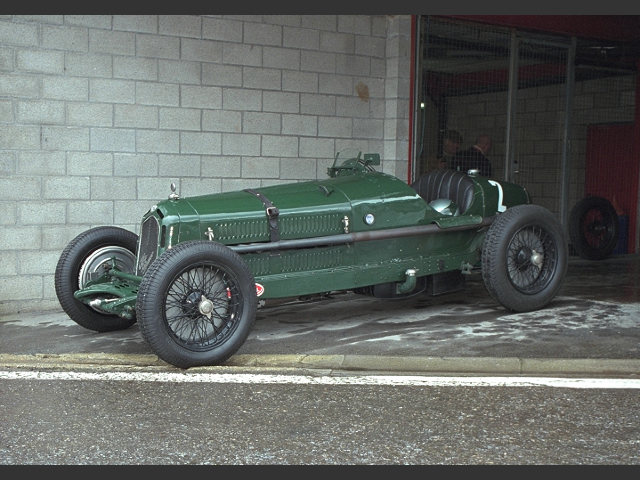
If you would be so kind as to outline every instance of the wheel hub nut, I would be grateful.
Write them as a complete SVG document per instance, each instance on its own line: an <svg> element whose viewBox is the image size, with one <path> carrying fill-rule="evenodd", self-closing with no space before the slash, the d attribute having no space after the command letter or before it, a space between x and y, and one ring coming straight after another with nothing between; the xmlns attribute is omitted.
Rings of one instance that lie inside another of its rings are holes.
<svg viewBox="0 0 640 480"><path fill-rule="evenodd" d="M201 300L199 304L199 310L201 314L205 316L209 319L211 318L213 309L213 303L203 295L202 294Z"/></svg>

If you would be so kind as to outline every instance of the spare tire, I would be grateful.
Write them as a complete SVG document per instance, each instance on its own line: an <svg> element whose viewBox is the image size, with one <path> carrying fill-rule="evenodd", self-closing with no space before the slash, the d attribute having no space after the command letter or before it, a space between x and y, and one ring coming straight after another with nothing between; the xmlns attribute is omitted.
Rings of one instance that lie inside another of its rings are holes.
<svg viewBox="0 0 640 480"><path fill-rule="evenodd" d="M617 213L614 207L607 199L597 196L588 196L576 203L570 213L569 222L569 233L571 242L577 255L584 259L593 260L599 260L610 256L617 244L619 232L619 221Z"/></svg>

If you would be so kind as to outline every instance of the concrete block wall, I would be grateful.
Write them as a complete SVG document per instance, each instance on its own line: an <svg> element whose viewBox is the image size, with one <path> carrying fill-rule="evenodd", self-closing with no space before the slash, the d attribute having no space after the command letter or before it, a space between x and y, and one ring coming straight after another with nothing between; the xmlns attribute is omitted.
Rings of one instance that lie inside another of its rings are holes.
<svg viewBox="0 0 640 480"><path fill-rule="evenodd" d="M407 178L410 16L349 15L269 15L217 16L179 15L0 15L0 209L0 314L59 308L54 290L53 275L60 252L73 237L95 225L116 225L138 232L140 216L155 202L168 196L170 182L176 182L180 195L187 196L324 177L337 151L351 147L382 153L383 170Z"/></svg>

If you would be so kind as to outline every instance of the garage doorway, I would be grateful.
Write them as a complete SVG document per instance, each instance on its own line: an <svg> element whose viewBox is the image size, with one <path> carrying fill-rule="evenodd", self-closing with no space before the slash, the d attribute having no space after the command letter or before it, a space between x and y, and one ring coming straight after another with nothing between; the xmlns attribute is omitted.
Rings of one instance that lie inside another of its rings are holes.
<svg viewBox="0 0 640 480"><path fill-rule="evenodd" d="M429 160L442 154L445 134L454 129L463 137L463 148L472 145L476 135L486 133L492 137L493 145L489 156L493 166L493 178L517 182L527 188L535 202L555 213L567 231L569 213L573 205L585 196L586 178L608 169L609 163L587 168L588 134L592 126L635 122L635 99L638 86L636 66L628 61L628 44L606 40L573 37L458 19L442 16L418 16L416 32L416 72L414 90L411 178L416 178L434 166ZM631 150L632 135L624 139L618 137L623 149ZM630 245L637 243L637 229L630 225ZM635 202L628 206L630 213L638 201L637 189ZM616 133L606 129L601 135Z"/></svg>

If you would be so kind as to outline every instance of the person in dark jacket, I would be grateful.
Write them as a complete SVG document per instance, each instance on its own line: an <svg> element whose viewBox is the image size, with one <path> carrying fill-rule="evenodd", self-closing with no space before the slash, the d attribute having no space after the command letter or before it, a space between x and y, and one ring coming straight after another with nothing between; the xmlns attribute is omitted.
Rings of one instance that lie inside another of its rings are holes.
<svg viewBox="0 0 640 480"><path fill-rule="evenodd" d="M492 167L487 155L491 147L491 139L489 135L483 134L477 137L474 145L468 149L457 153L451 164L451 168L465 173L472 169L478 169L480 175L488 177L492 176Z"/></svg>

